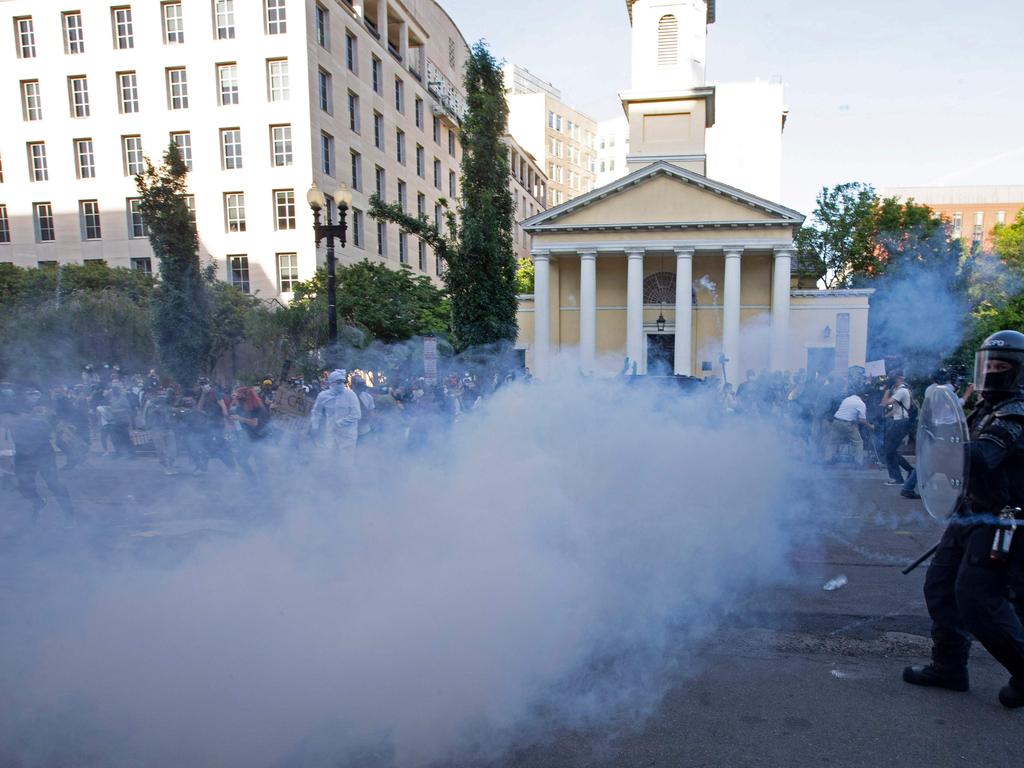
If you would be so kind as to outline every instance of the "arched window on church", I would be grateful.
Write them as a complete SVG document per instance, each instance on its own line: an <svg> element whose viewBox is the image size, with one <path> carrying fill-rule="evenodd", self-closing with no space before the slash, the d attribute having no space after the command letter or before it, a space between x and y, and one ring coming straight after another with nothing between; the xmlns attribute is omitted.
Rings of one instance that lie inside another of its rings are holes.
<svg viewBox="0 0 1024 768"><path fill-rule="evenodd" d="M672 272L662 271L650 275L645 278L643 283L644 305L665 305L674 306L676 299L676 274ZM691 301L695 307L697 303L697 294L696 289L691 289Z"/></svg>
<svg viewBox="0 0 1024 768"><path fill-rule="evenodd" d="M658 24L657 62L659 66L675 66L678 62L678 22L676 16L668 14L661 17Z"/></svg>

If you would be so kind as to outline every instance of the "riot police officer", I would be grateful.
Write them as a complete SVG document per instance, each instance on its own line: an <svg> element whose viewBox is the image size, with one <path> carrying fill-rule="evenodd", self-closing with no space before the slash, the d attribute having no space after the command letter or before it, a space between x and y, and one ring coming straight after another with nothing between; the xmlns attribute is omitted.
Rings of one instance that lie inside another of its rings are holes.
<svg viewBox="0 0 1024 768"><path fill-rule="evenodd" d="M1024 627L1019 616L1024 595L1024 524L1006 552L999 552L1004 529L997 525L1002 514L1024 505L1024 334L1006 330L988 336L976 354L975 387L984 400L970 416L970 471L966 497L944 533L927 573L924 592L932 626L932 663L925 666L909 666L902 676L907 683L965 691L969 688L967 665L972 635L1012 674L1009 683L999 691L999 701L1008 708L1024 707Z"/></svg>

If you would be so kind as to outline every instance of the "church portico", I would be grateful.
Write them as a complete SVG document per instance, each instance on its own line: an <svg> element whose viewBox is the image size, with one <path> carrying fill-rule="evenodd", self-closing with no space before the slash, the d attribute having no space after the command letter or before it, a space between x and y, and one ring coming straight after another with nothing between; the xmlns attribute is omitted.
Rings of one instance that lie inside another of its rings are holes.
<svg viewBox="0 0 1024 768"><path fill-rule="evenodd" d="M795 370L834 359L836 365L864 363L868 295L793 292L794 240L805 218L796 211L706 175L706 139L716 120L716 86L703 82L706 24L715 23L714 4L701 0L629 0L634 51L632 88L619 94L630 126L629 175L528 219L522 227L532 237L536 279L534 297L521 297L519 342L534 373L547 376L554 353L562 353L562 367L571 360L583 373L616 373L622 370L624 359L635 372L742 378L746 369Z"/></svg>

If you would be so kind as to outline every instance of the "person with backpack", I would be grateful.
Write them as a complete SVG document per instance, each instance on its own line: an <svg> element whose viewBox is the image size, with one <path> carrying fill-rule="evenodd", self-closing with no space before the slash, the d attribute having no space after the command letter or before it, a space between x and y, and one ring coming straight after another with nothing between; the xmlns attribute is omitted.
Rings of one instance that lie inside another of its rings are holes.
<svg viewBox="0 0 1024 768"><path fill-rule="evenodd" d="M905 377L900 370L894 373L893 385L884 394L881 401L881 406L886 409L885 416L884 458L889 476L885 484L889 486L903 486L905 481L902 471L911 472L913 468L900 452L901 447L910 432L914 417L911 392L905 383Z"/></svg>

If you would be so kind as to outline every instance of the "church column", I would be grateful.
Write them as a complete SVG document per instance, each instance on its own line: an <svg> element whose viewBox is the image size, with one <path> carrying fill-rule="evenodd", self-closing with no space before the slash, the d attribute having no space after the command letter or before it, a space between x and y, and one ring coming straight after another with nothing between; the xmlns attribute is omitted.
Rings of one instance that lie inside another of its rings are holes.
<svg viewBox="0 0 1024 768"><path fill-rule="evenodd" d="M546 375L550 348L550 256L548 251L537 251L533 253L534 267L534 335L533 373L539 377Z"/></svg>
<svg viewBox="0 0 1024 768"><path fill-rule="evenodd" d="M790 299L792 248L788 247L775 248L771 304L771 368L776 371L783 371L789 368L788 354Z"/></svg>
<svg viewBox="0 0 1024 768"><path fill-rule="evenodd" d="M579 251L580 266L580 366L583 373L591 373L594 367L596 351L596 250Z"/></svg>
<svg viewBox="0 0 1024 768"><path fill-rule="evenodd" d="M627 257L627 335L626 354L630 361L630 365L636 362L639 372L642 372L644 335L643 328L643 291L644 269L644 249L630 249L626 251Z"/></svg>
<svg viewBox="0 0 1024 768"><path fill-rule="evenodd" d="M692 261L694 248L678 248L674 249L677 257L676 272L675 321L674 374L692 376Z"/></svg>
<svg viewBox="0 0 1024 768"><path fill-rule="evenodd" d="M727 371L730 380L734 383L740 381L742 376L740 356L741 292L741 263L742 247L724 247L725 261L723 301L724 308L723 319L723 353L727 359Z"/></svg>

